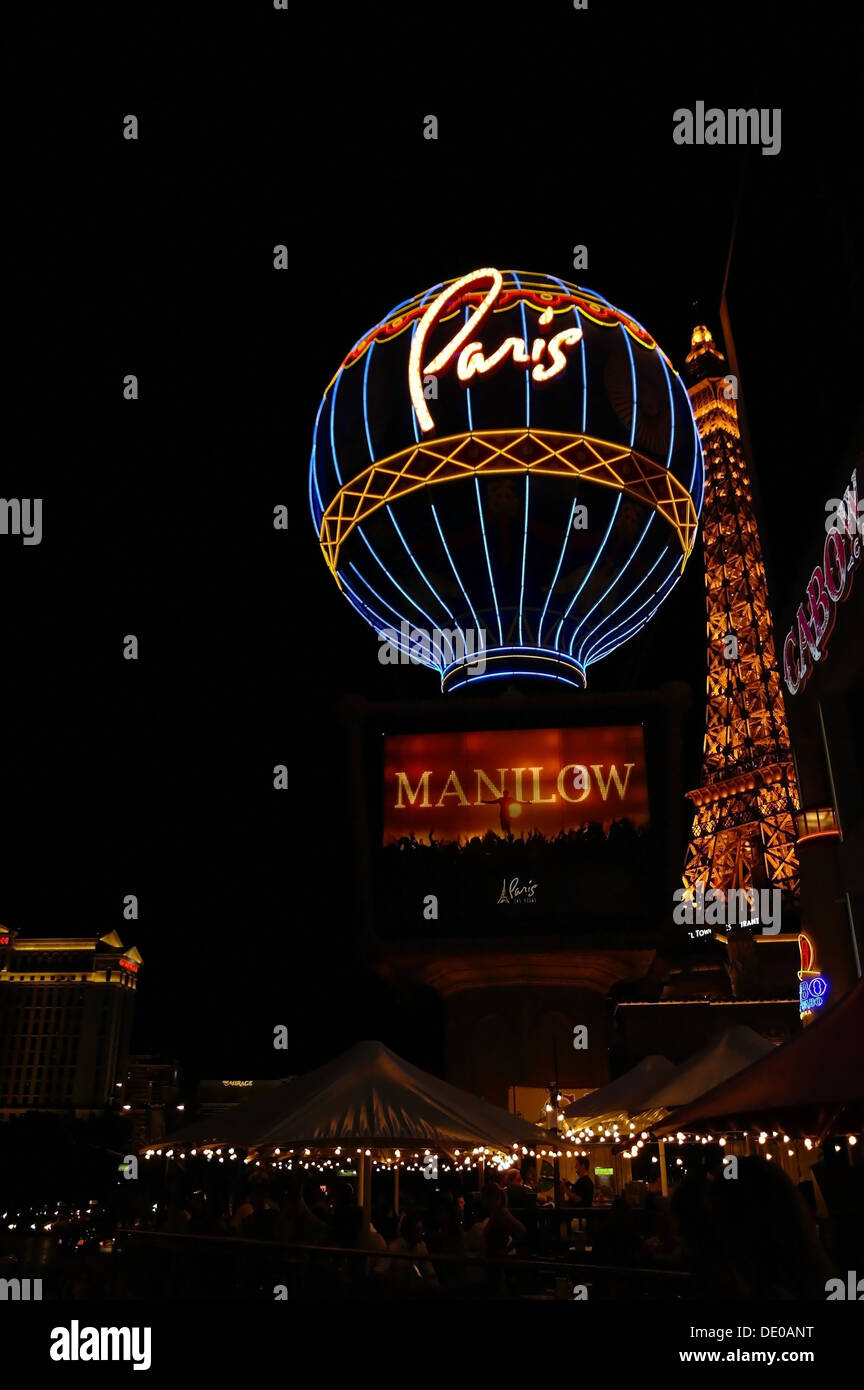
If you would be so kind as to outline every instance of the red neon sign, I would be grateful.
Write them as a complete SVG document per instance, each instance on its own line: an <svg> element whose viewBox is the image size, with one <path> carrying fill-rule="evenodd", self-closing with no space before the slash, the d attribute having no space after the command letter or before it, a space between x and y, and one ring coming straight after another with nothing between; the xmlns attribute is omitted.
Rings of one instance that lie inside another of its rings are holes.
<svg viewBox="0 0 864 1390"><path fill-rule="evenodd" d="M804 688L812 673L814 664L823 659L836 618L837 606L848 597L862 554L862 520L858 508L857 471L853 471L851 480L837 514L837 523L827 533L821 564L814 569L803 601L798 608L796 618L786 637L783 650L784 676L789 693L794 695Z"/></svg>

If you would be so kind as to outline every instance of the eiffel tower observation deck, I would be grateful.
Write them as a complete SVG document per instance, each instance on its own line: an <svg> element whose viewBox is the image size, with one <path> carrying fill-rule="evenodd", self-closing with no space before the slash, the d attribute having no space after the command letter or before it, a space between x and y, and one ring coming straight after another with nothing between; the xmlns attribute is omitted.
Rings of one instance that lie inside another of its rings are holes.
<svg viewBox="0 0 864 1390"><path fill-rule="evenodd" d="M695 809L683 880L686 889L778 888L784 910L798 905L799 875L794 817L799 802L763 559L752 498L750 477L739 431L736 379L727 373L725 359L705 326L693 330L691 350L686 359L685 376L705 456L706 486L702 523L707 607L707 703L701 785L687 794Z"/></svg>

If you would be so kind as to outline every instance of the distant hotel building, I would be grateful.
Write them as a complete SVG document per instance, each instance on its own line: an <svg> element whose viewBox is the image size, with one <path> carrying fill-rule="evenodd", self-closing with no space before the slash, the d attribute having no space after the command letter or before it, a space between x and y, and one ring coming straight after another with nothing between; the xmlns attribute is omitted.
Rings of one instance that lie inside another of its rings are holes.
<svg viewBox="0 0 864 1390"><path fill-rule="evenodd" d="M184 1108L178 1105L181 1083L179 1061L162 1058L159 1054L134 1055L129 1058L123 1109L131 1114L133 1140L138 1144L162 1141L166 1132L166 1112Z"/></svg>
<svg viewBox="0 0 864 1390"><path fill-rule="evenodd" d="M135 946L127 950L114 931L101 938L22 938L0 926L0 1119L34 1110L72 1112L81 1117L103 1110L121 1097L118 1087L126 1078L136 984L141 958Z"/></svg>

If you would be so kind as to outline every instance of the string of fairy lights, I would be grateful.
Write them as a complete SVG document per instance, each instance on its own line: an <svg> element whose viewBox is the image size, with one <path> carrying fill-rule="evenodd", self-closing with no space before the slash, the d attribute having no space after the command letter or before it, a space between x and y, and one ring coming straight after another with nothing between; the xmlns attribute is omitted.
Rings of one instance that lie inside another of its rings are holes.
<svg viewBox="0 0 864 1390"><path fill-rule="evenodd" d="M742 1131L719 1135L678 1132L659 1141L647 1130L642 1130L637 1139L634 1126L628 1136L622 1135L614 1125L611 1129L584 1128L567 1134L565 1147L550 1145L534 1149L513 1143L513 1153L487 1146L475 1146L469 1151L456 1148L451 1152L426 1148L405 1153L398 1147L386 1152L380 1146L370 1147L346 1145L332 1146L332 1155L325 1156L320 1148L273 1148L260 1157L256 1149L242 1156L235 1147L149 1148L142 1156L147 1160L162 1158L170 1160L202 1158L208 1163L222 1164L231 1163L288 1170L342 1171L348 1162L370 1158L372 1170L386 1171L425 1172L430 1161L436 1161L436 1173L457 1173L485 1168L505 1174L526 1158L554 1160L589 1156L590 1149L607 1146L616 1148L623 1159L637 1159L646 1146L663 1142L672 1147L716 1145L724 1149L732 1139L744 1140L751 1138L766 1150L763 1156L770 1161L773 1157L767 1147L772 1140L787 1147L787 1156L794 1157L796 1140L778 1130ZM850 1134L833 1137L834 1152L842 1152L843 1140L853 1149L861 1136ZM809 1153L819 1141L808 1136L803 1138L804 1149ZM684 1160L679 1156L674 1159L677 1166L684 1166ZM823 1145L832 1142L830 1137L821 1141ZM652 1156L651 1163L659 1163L657 1156ZM619 1149L621 1142L630 1146Z"/></svg>
<svg viewBox="0 0 864 1390"><path fill-rule="evenodd" d="M577 1156L577 1151L543 1147L536 1149L513 1144L513 1153L487 1146L476 1146L469 1151L454 1148L452 1153L428 1148L407 1153L398 1148L386 1153L377 1145L374 1153L372 1147L335 1145L332 1149L332 1157L323 1158L320 1148L287 1149L275 1148L264 1158L256 1157L254 1151L242 1158L235 1148L212 1147L183 1149L173 1148L150 1148L142 1155L147 1160L157 1158L185 1160L198 1157L219 1164L237 1162L258 1167L268 1164L273 1168L330 1170L337 1171L358 1158L370 1158L372 1169L386 1170L423 1171L430 1160L441 1161L440 1172L454 1172L477 1170L482 1166L504 1173L526 1158L540 1158L551 1159ZM587 1151L583 1149L582 1156L587 1158Z"/></svg>
<svg viewBox="0 0 864 1390"><path fill-rule="evenodd" d="M509 1151L498 1146L476 1145L469 1148L403 1148L394 1143L328 1143L292 1147L251 1145L243 1158L235 1146L209 1144L203 1147L149 1147L144 1153L144 1159L184 1160L201 1157L209 1164L239 1163L288 1170L343 1171L347 1163L369 1159L371 1170L421 1172L428 1177L430 1161L435 1163L435 1175L488 1169L504 1174L526 1159L554 1160L588 1158L591 1150L610 1148L626 1160L638 1160L647 1146L658 1146L661 1156L665 1148L715 1145L724 1150L730 1142L755 1141L768 1161L773 1159L769 1144L785 1146L788 1158L796 1156L795 1144L803 1142L804 1151L811 1152L815 1145L833 1143L834 1152L841 1152L844 1138L851 1150L857 1145L860 1136L855 1133L821 1136L793 1137L781 1130L753 1126L750 1130L693 1132L678 1131L663 1137L655 1135L650 1126L637 1131L637 1120L629 1120L626 1134L616 1118L598 1119L577 1127L568 1127L565 1114L551 1101L561 1102L562 1096L553 1092L544 1107L546 1125L550 1127L552 1114L563 1132L546 1131L543 1142L532 1148L514 1141ZM672 1156L676 1167L686 1166L681 1154ZM662 1161L654 1154L652 1164ZM542 1119L537 1126L542 1134Z"/></svg>

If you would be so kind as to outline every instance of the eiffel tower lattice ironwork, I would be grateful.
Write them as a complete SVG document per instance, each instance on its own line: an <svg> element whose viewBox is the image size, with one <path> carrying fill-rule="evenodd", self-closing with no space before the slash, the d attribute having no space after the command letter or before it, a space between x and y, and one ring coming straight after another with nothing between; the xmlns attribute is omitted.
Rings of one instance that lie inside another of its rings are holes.
<svg viewBox="0 0 864 1390"><path fill-rule="evenodd" d="M684 371L705 458L706 485L702 524L706 584L708 657L707 706L701 786L688 794L695 808L683 879L689 897L699 888L768 887L781 889L783 909L797 906L799 881L795 820L799 801L765 575L747 465L740 442L735 379L725 373L725 360L706 327L694 329Z"/></svg>

